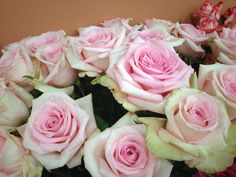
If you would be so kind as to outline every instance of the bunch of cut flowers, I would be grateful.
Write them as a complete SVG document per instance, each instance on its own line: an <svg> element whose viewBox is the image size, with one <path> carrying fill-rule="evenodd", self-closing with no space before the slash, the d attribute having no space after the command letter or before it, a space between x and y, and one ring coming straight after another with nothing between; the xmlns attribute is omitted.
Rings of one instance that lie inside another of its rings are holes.
<svg viewBox="0 0 236 177"><path fill-rule="evenodd" d="M154 18L135 25L129 25L130 19L119 18L105 21L99 25L79 28L77 36L69 36L63 30L47 32L36 36L31 36L3 47L0 59L0 177L79 177L196 177L236 177L235 159L236 155L236 6L228 9L222 13L223 1L215 4L210 0L205 0L191 16L192 24L188 23L173 22Z"/></svg>

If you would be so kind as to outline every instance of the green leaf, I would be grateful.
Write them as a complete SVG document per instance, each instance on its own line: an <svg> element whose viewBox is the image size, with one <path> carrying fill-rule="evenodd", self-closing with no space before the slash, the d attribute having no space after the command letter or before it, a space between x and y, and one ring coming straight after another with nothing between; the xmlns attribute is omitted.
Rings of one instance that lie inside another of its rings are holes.
<svg viewBox="0 0 236 177"><path fill-rule="evenodd" d="M96 115L95 116L96 122L99 129L102 131L109 127L108 123L101 118L100 116Z"/></svg>

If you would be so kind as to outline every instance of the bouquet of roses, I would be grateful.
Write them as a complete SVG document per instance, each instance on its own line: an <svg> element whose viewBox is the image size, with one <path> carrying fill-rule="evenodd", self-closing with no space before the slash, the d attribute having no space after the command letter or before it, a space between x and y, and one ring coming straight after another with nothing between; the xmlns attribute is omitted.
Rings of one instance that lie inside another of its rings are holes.
<svg viewBox="0 0 236 177"><path fill-rule="evenodd" d="M40 35L26 38L18 42L10 44L3 48L0 60L0 177L41 177L51 176L72 177L78 176L109 177L148 177L221 176L236 176L235 158L236 154L236 7L229 8L223 15L220 14L223 2L214 5L212 1L206 0L192 16L192 24L184 23L174 23L166 20L148 19L141 23L133 26L129 24L130 19L116 19L105 21L100 26L91 26L78 29L78 36L68 36L63 30L47 32Z"/></svg>

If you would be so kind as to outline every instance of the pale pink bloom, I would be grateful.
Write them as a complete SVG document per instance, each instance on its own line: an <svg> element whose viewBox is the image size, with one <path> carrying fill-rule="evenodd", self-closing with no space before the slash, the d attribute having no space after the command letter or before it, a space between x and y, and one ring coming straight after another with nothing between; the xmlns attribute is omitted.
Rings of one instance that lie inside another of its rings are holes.
<svg viewBox="0 0 236 177"><path fill-rule="evenodd" d="M85 144L84 151L85 151L84 155L85 167L90 173L93 177L158 177L169 177L172 167L170 163L166 161L153 156L149 151L145 143L146 129L144 125L136 125L133 121L139 117L128 113L124 116L115 124L111 127L96 135L90 138Z"/></svg>
<svg viewBox="0 0 236 177"><path fill-rule="evenodd" d="M23 139L23 143L24 147L32 151L33 156L41 162L43 166L49 170L61 167L67 164L71 167L81 164L82 150L84 142L91 134L96 128L95 117L94 119L92 104L91 95L87 96L75 101L68 96L64 93L60 92L61 93L45 93L33 101L32 110L27 124L24 133Z"/></svg>

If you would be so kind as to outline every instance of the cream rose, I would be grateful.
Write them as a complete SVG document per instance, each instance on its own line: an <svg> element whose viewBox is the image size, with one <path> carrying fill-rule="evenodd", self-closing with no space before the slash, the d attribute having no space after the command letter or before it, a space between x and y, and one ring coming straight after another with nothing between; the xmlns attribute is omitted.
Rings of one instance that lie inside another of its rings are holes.
<svg viewBox="0 0 236 177"><path fill-rule="evenodd" d="M9 82L8 86L5 85L4 79L0 79L0 125L4 125L16 127L21 125L25 123L27 121L29 114L29 110L31 106L31 102L33 98L31 95L22 88L12 82Z"/></svg>
<svg viewBox="0 0 236 177"><path fill-rule="evenodd" d="M23 147L21 138L16 137L12 135L6 130L1 127L0 130L0 155L1 153L0 160L0 176L3 177L40 177L42 172L42 166L32 157L30 155Z"/></svg>
<svg viewBox="0 0 236 177"><path fill-rule="evenodd" d="M80 29L79 32L79 37L69 37L69 46L67 50L67 56L72 67L80 71L100 73L105 71L109 65L109 54L113 49L117 48L121 45L124 40L126 31L124 26L121 31L113 28L106 28L94 26L89 27Z"/></svg>
<svg viewBox="0 0 236 177"><path fill-rule="evenodd" d="M71 167L75 166L80 164L82 153L82 149L84 142L96 128L96 124L95 119L93 113L92 100L91 95L87 96L75 101L68 96L64 93L60 92L61 93L45 93L33 101L32 111L25 129L23 139L23 143L24 147L30 150L35 158L39 160L45 168L49 170L61 167L66 164Z"/></svg>
<svg viewBox="0 0 236 177"><path fill-rule="evenodd" d="M174 160L185 160L185 163L191 167L195 167L200 170L209 173L219 172L224 170L233 163L235 154L230 151L231 146L226 143L233 141L234 146L235 140L233 139L229 140L228 135L228 131L230 126L230 122L224 104L223 100L209 95L204 92L195 89L185 88L181 88L174 91L168 100L165 109L165 113L167 117L167 120L163 119L140 119L150 128L147 137L147 143L152 152L161 157Z"/></svg>
<svg viewBox="0 0 236 177"><path fill-rule="evenodd" d="M12 81L17 83L23 86L27 85L25 81L24 83L24 76L31 76L33 73L33 64L30 57L22 46L22 44L16 43L9 46L7 46L4 51L3 49L3 54L0 59L0 77L4 77L6 81Z"/></svg>
<svg viewBox="0 0 236 177"><path fill-rule="evenodd" d="M90 173L93 177L169 177L172 167L172 165L168 161L160 159L155 157L149 152L145 142L146 130L145 126L135 124L134 122L138 117L129 113L124 116L115 124L111 127L91 138L85 143L84 151L84 155L85 167Z"/></svg>
<svg viewBox="0 0 236 177"><path fill-rule="evenodd" d="M181 87L189 87L189 78L193 70L192 68L183 62L175 51L174 48L164 41L154 40L139 43L135 42L130 45L128 50L125 54L121 56L119 52L113 53L113 57L117 58L121 57L118 61L114 66L110 68L108 73L111 78L116 82L119 88L114 88L126 94L126 98L121 98L123 103L125 99L127 100L141 109L148 110L155 112L164 113L164 104L167 96L170 92L176 88Z"/></svg>
<svg viewBox="0 0 236 177"><path fill-rule="evenodd" d="M236 70L235 66L219 64L215 64L213 65L200 65L199 72L199 88L204 91L211 95L216 96L223 98L226 103L227 107L227 110L229 117L231 120L236 118Z"/></svg>
<svg viewBox="0 0 236 177"><path fill-rule="evenodd" d="M216 58L217 56L217 60L222 63L224 64L228 64L232 65L236 63L236 29L223 28L222 32L218 35L219 34L215 33L216 38L215 36L214 43L210 46L212 46L213 53Z"/></svg>

